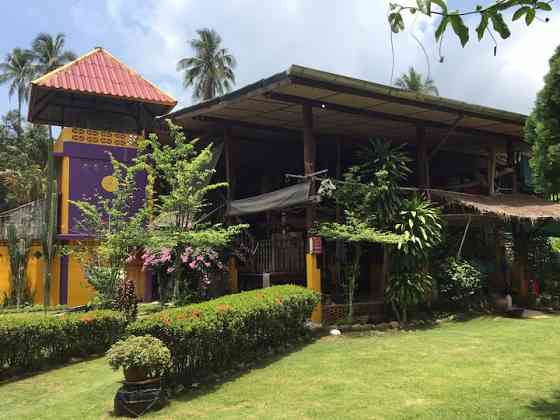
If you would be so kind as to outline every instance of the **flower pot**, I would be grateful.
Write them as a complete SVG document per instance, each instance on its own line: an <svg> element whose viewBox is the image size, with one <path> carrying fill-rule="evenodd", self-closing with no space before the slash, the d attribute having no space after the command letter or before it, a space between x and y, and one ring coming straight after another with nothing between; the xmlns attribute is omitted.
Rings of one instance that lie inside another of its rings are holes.
<svg viewBox="0 0 560 420"><path fill-rule="evenodd" d="M141 367L130 367L126 369L124 369L124 376L126 381L129 382L137 382L144 381L148 379L148 373L146 369Z"/></svg>

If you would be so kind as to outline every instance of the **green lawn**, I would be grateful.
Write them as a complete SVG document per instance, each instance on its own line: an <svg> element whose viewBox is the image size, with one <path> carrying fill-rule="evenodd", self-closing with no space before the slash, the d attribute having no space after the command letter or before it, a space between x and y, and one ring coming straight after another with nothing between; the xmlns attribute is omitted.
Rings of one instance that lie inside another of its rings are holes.
<svg viewBox="0 0 560 420"><path fill-rule="evenodd" d="M560 419L560 317L535 320L518 320L498 318L485 318L462 322L447 322L436 328L422 331L380 335L369 333L360 336L326 337L279 359L262 365L234 379L179 396L166 409L146 417L173 419L186 418L269 418L436 419ZM1 419L95 419L111 417L112 400L121 375L110 370L102 358L75 364L0 386Z"/></svg>

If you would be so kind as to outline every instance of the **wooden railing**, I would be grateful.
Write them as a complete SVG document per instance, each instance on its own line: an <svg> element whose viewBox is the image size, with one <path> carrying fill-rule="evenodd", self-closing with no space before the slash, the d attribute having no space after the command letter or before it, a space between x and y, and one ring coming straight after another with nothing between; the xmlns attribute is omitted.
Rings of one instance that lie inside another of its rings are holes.
<svg viewBox="0 0 560 420"><path fill-rule="evenodd" d="M254 260L254 267L256 272L269 273L282 272L297 273L301 273L305 272L305 254L303 236L301 233L274 234L268 239L258 240Z"/></svg>

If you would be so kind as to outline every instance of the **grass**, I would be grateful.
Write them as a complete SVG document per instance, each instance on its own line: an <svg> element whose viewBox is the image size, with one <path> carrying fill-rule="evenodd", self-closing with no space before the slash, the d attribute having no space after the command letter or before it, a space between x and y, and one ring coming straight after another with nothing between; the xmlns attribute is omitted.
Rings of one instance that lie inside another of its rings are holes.
<svg viewBox="0 0 560 420"><path fill-rule="evenodd" d="M338 337L326 337L276 360L270 360L239 376L178 395L165 409L145 417L168 419L184 418L303 419L321 418L386 419L560 419L560 317L535 320L522 320L485 317L463 322L449 322L428 330L381 335L373 333ZM1 404L0 419L90 419L111 418L112 400L122 373L111 371L102 358L78 363L27 378L0 385Z"/></svg>

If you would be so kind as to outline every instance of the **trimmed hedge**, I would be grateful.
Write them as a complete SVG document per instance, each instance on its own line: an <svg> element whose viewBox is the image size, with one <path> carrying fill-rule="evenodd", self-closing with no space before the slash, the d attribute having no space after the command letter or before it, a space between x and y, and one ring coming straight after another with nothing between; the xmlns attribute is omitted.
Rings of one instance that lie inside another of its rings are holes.
<svg viewBox="0 0 560 420"><path fill-rule="evenodd" d="M114 311L104 310L83 313L54 315L31 313L26 313L0 316L0 377L5 377L38 369L50 365L61 363L67 361L73 357L81 357L104 352L125 333L126 321L120 313Z"/></svg>
<svg viewBox="0 0 560 420"><path fill-rule="evenodd" d="M284 348L289 343L297 342L309 334L304 324L319 301L319 295L311 290L297 286L286 285L273 287L230 295L202 303L164 311L139 320L129 325L128 332L134 335L151 335L163 341L171 351L173 364L170 374L176 381L186 383L234 368L240 363L257 359L273 350Z"/></svg>

